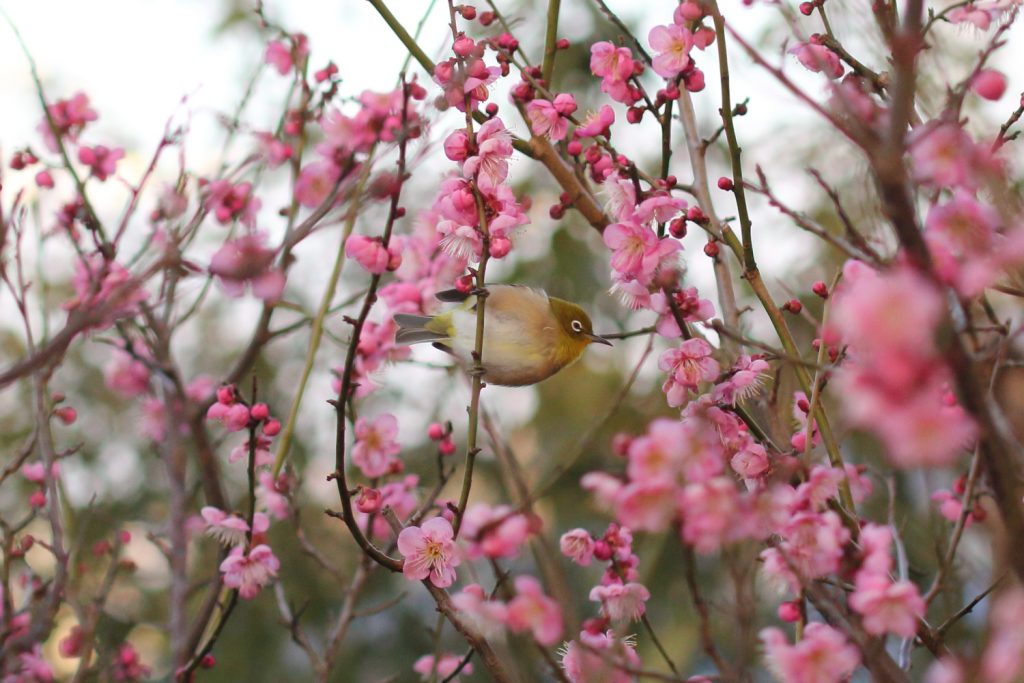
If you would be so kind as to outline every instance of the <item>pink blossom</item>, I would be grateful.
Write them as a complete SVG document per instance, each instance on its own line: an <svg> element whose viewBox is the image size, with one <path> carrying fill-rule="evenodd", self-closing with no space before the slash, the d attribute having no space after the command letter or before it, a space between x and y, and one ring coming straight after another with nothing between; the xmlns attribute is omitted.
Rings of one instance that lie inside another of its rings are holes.
<svg viewBox="0 0 1024 683"><path fill-rule="evenodd" d="M679 503L683 519L682 533L683 539L699 553L707 554L715 551L725 544L739 539L743 527L739 524L741 508L739 493L734 482L726 477L717 477L706 482L688 485L682 492Z"/></svg>
<svg viewBox="0 0 1024 683"><path fill-rule="evenodd" d="M530 521L525 514L516 512L508 505L491 506L485 503L475 503L467 509L463 520L462 537L471 541L466 554L472 559L481 557L496 558L509 558L518 555L521 547L533 532Z"/></svg>
<svg viewBox="0 0 1024 683"><path fill-rule="evenodd" d="M362 417L357 420L354 430L356 442L352 450L352 460L368 478L376 478L388 473L396 461L394 457L401 451L401 447L395 438L398 432L398 423L393 414L385 413L372 420Z"/></svg>
<svg viewBox="0 0 1024 683"><path fill-rule="evenodd" d="M672 292L672 301L685 322L707 321L716 315L714 307L710 300L699 298L698 292L695 286L681 290ZM676 338L683 335L675 318L675 314L668 298L662 291L651 293L650 307L659 315L656 327L658 334L668 338Z"/></svg>
<svg viewBox="0 0 1024 683"><path fill-rule="evenodd" d="M862 615L864 628L869 634L879 635L890 633L905 638L911 638L917 631L917 623L925 614L926 605L914 584L905 580L893 582L887 576L877 575L870 575L857 578L855 591L849 596L849 604L852 609Z"/></svg>
<svg viewBox="0 0 1024 683"><path fill-rule="evenodd" d="M440 246L444 252L454 258L462 261L475 260L479 259L482 252L482 238L477 228L472 225L462 225L450 220L438 221L437 228L438 233L442 235Z"/></svg>
<svg viewBox="0 0 1024 683"><path fill-rule="evenodd" d="M620 81L626 80L634 74L634 62L630 49L623 47L617 47L609 41L595 42L591 47L590 69L594 75L602 78Z"/></svg>
<svg viewBox="0 0 1024 683"><path fill-rule="evenodd" d="M429 580L438 588L446 588L454 582L456 575L454 567L459 566L461 559L456 550L453 529L450 522L442 517L435 517L425 521L421 527L411 526L403 529L397 539L398 549L405 559L403 566L403 573L408 580Z"/></svg>
<svg viewBox="0 0 1024 683"><path fill-rule="evenodd" d="M975 75L971 82L971 88L981 97L985 99L994 101L1000 99L1006 91L1007 83L1006 77L1000 72L992 69L983 69Z"/></svg>
<svg viewBox="0 0 1024 683"><path fill-rule="evenodd" d="M263 158L265 159L269 167L276 168L292 158L294 152L291 145L279 139L269 132L260 132L255 134L261 149Z"/></svg>
<svg viewBox="0 0 1024 683"><path fill-rule="evenodd" d="M602 236L606 246L613 250L611 265L614 271L626 280L638 280L644 283L650 282L661 267L678 253L682 246L677 241L669 239L659 239L651 228L633 223L615 223L606 227Z"/></svg>
<svg viewBox="0 0 1024 683"><path fill-rule="evenodd" d="M619 522L631 528L642 531L659 532L665 530L678 516L677 485L664 480L634 481L622 487L615 494L612 507Z"/></svg>
<svg viewBox="0 0 1024 683"><path fill-rule="evenodd" d="M133 397L147 392L150 388L150 370L146 363L136 358L142 351L140 346L136 345L132 349L135 356L119 349L114 351L110 361L104 369L104 374L106 386L126 397Z"/></svg>
<svg viewBox="0 0 1024 683"><path fill-rule="evenodd" d="M117 162L126 155L122 148L109 149L101 144L94 147L81 146L78 151L78 157L79 161L90 168L91 175L102 182L115 173Z"/></svg>
<svg viewBox="0 0 1024 683"><path fill-rule="evenodd" d="M25 650L17 654L17 664L12 663L12 673L4 677L4 683L50 683L55 680L52 670L45 657L39 644L34 644L31 650Z"/></svg>
<svg viewBox="0 0 1024 683"><path fill-rule="evenodd" d="M989 683L1012 683L1019 681L1024 669L1024 629L1020 629L1020 619L1024 609L1024 591L1018 586L1005 591L993 604L990 619L990 633L988 643L982 655L979 679Z"/></svg>
<svg viewBox="0 0 1024 683"><path fill-rule="evenodd" d="M570 683L631 683L635 677L628 671L640 668L640 660L632 640L617 638L612 630L601 633L586 631L581 632L578 640L570 641L562 652L562 667Z"/></svg>
<svg viewBox="0 0 1024 683"><path fill-rule="evenodd" d="M22 475L27 481L38 484L44 484L46 477L46 468L44 463L40 461L23 464L20 470Z"/></svg>
<svg viewBox="0 0 1024 683"><path fill-rule="evenodd" d="M657 53L654 57L652 67L657 74L667 79L673 79L686 70L691 65L690 51L693 46L693 34L687 29L675 24L665 26L656 26L649 31L648 40L653 51Z"/></svg>
<svg viewBox="0 0 1024 683"><path fill-rule="evenodd" d="M482 124L476 135L476 155L467 158L463 166L463 172L466 178L475 178L480 189L486 192L491 192L507 178L509 170L508 161L513 151L511 135L499 118L495 117Z"/></svg>
<svg viewBox="0 0 1024 683"><path fill-rule="evenodd" d="M939 511L942 516L949 521L954 522L958 521L963 511L963 507L961 499L955 496L953 492L945 489L942 489L934 492L931 496L931 500L936 502L939 506ZM970 520L970 516L968 516L968 523Z"/></svg>
<svg viewBox="0 0 1024 683"><path fill-rule="evenodd" d="M215 507L208 506L201 508L201 514L206 523L205 533L224 546L234 546L244 543L249 529L247 522L237 515L230 515Z"/></svg>
<svg viewBox="0 0 1024 683"><path fill-rule="evenodd" d="M67 310L107 307L107 312L96 324L97 329L103 329L112 325L118 319L134 315L137 311L140 303L148 298L148 294L130 272L115 261L107 260L98 253L76 260L72 281L75 297L64 303L63 307Z"/></svg>
<svg viewBox="0 0 1024 683"><path fill-rule="evenodd" d="M223 581L225 586L238 590L240 596L244 599L253 599L264 586L277 576L280 564L270 547L264 544L259 544L247 552L245 547L241 545L235 546L220 566L220 571L224 574Z"/></svg>
<svg viewBox="0 0 1024 683"><path fill-rule="evenodd" d="M770 466L766 450L761 444L751 443L748 447L735 453L730 461L730 465L735 472L745 479L754 479L766 473Z"/></svg>
<svg viewBox="0 0 1024 683"><path fill-rule="evenodd" d="M253 449L254 463L256 467L268 466L273 463L273 457L270 451L272 441L270 437L262 434L257 434L255 438L255 445ZM250 444L250 440L247 439L231 450L229 454L228 461L232 463L240 461L248 462ZM266 426L273 423L268 422L264 427L266 430Z"/></svg>
<svg viewBox="0 0 1024 683"><path fill-rule="evenodd" d="M666 395L670 406L681 406L687 401L687 390L696 392L700 381L712 381L719 373L720 368L716 360L712 357L713 349L704 339L696 338L685 340L679 347L665 351L659 359L659 369L670 374L662 388Z"/></svg>
<svg viewBox="0 0 1024 683"><path fill-rule="evenodd" d="M117 654L113 661L111 672L114 681L131 682L142 681L150 676L151 671L149 667L143 664L138 653L130 643L123 643L118 649Z"/></svg>
<svg viewBox="0 0 1024 683"><path fill-rule="evenodd" d="M522 575L515 578L516 596L508 604L507 624L511 629L518 632L529 630L539 645L549 646L557 642L561 637L563 629L562 609L557 602L544 594L540 584L534 577Z"/></svg>
<svg viewBox="0 0 1024 683"><path fill-rule="evenodd" d="M293 45L286 44L284 40L275 40L268 43L265 55L265 62L275 67L279 74L286 75L297 64L301 64L309 53L308 41L304 34L299 33L286 37Z"/></svg>
<svg viewBox="0 0 1024 683"><path fill-rule="evenodd" d="M279 299L286 283L284 272L273 267L277 253L276 249L265 246L266 238L265 233L253 233L227 242L211 257L209 272L217 277L229 296L241 297L249 286L253 294L264 301L275 301Z"/></svg>
<svg viewBox="0 0 1024 683"><path fill-rule="evenodd" d="M583 529L577 528L564 533L560 539L560 550L564 556L571 558L575 563L581 566L589 566L593 558L594 546L594 541L590 533Z"/></svg>
<svg viewBox="0 0 1024 683"><path fill-rule="evenodd" d="M714 430L705 420L696 418L681 421L659 418L650 423L646 434L632 440L627 451L627 473L634 482L649 482L657 480L680 484L706 481L723 472L725 456L720 440Z"/></svg>
<svg viewBox="0 0 1024 683"><path fill-rule="evenodd" d="M255 225L256 214L262 202L252 195L252 184L248 182L241 182L236 185L225 179L219 179L208 183L206 187L206 209L214 214L217 221L223 225L227 225L235 220L239 220L247 226L251 227Z"/></svg>
<svg viewBox="0 0 1024 683"><path fill-rule="evenodd" d="M381 508L386 506L391 508L400 519L408 519L417 508L418 504L418 497L416 491L418 480L418 475L407 475L402 480L390 482L380 487L381 497ZM379 515L375 515L373 519L372 535L383 538L389 538L391 533L388 523ZM357 512L357 518L362 526L366 527L367 515Z"/></svg>
<svg viewBox="0 0 1024 683"><path fill-rule="evenodd" d="M471 110L478 103L488 99L489 95L487 86L494 82L501 74L500 67L488 67L482 58L483 52L482 46L477 46L462 67L454 58L435 65L433 80L443 88L447 103L460 111L466 111L467 101Z"/></svg>
<svg viewBox="0 0 1024 683"><path fill-rule="evenodd" d="M379 238L373 238L356 234L349 237L345 245L345 256L359 263L364 269L373 274L379 275L387 270L391 256Z"/></svg>
<svg viewBox="0 0 1024 683"><path fill-rule="evenodd" d="M825 46L812 42L800 44L790 49L790 53L795 55L802 65L811 72L822 73L835 80L844 74L844 68L837 54Z"/></svg>
<svg viewBox="0 0 1024 683"><path fill-rule="evenodd" d="M582 124L575 129L575 137L580 138L596 137L603 136L607 137L610 133L610 126L615 122L615 116L614 111L609 105L602 105L597 112L591 112L584 120Z"/></svg>
<svg viewBox="0 0 1024 683"><path fill-rule="evenodd" d="M420 680L424 681L443 680L459 681L462 673L468 675L473 673L473 665L469 663L462 667L458 676L451 677L458 668L462 660L462 656L445 652L435 664L435 655L424 655L417 659L412 669L420 675Z"/></svg>
<svg viewBox="0 0 1024 683"><path fill-rule="evenodd" d="M1003 172L1002 164L987 144L977 144L965 130L954 123L932 123L916 128L910 136L911 171L916 181L934 186L961 187L974 190L986 177L1001 176Z"/></svg>
<svg viewBox="0 0 1024 683"><path fill-rule="evenodd" d="M548 136L552 142L560 141L567 136L569 121L567 117L577 108L572 95L563 93L557 95L553 101L534 99L527 104L527 112L532 132L539 136Z"/></svg>
<svg viewBox="0 0 1024 683"><path fill-rule="evenodd" d="M800 577L807 579L817 578L837 571L843 555L843 547L850 539L849 530L843 526L839 516L830 510L822 513L806 512L797 512L780 531L783 541L779 546L779 550L788 567Z"/></svg>
<svg viewBox="0 0 1024 683"><path fill-rule="evenodd" d="M282 473L276 478L268 471L263 471L258 474L259 485L257 489L257 499L261 506L277 519L286 519L290 513L290 506L287 494L288 488L286 474Z"/></svg>
<svg viewBox="0 0 1024 683"><path fill-rule="evenodd" d="M849 643L840 631L818 622L806 625L803 639L792 645L787 642L786 637L779 628L769 628L761 631L761 639L764 644L767 663L774 676L782 683L839 683L847 679L860 664L860 656L855 646Z"/></svg>
<svg viewBox="0 0 1024 683"><path fill-rule="evenodd" d="M753 396L760 390L765 373L769 368L769 364L759 357L751 357L742 353L737 359L726 378L715 386L712 394L715 401L723 404L734 405L739 401Z"/></svg>
<svg viewBox="0 0 1024 683"><path fill-rule="evenodd" d="M481 586L475 583L466 586L463 590L452 596L452 604L460 612L460 616L470 627L473 631L486 638L498 637L503 634L507 617L507 609L506 605L496 600L489 599Z"/></svg>
<svg viewBox="0 0 1024 683"><path fill-rule="evenodd" d="M633 216L636 221L642 224L648 224L652 221L659 223L666 223L687 209L687 203L682 199L659 193L649 196L640 203L636 208Z"/></svg>
<svg viewBox="0 0 1024 683"><path fill-rule="evenodd" d="M609 585L594 586L589 595L590 600L601 603L603 612L612 622L631 621L637 621L646 613L646 601L650 599L650 593L646 587L639 583L632 582L624 584L617 583Z"/></svg>
<svg viewBox="0 0 1024 683"><path fill-rule="evenodd" d="M294 191L296 200L303 206L310 208L315 208L320 206L329 198L339 182L341 172L337 165L331 161L316 161L305 165L296 181Z"/></svg>
<svg viewBox="0 0 1024 683"><path fill-rule="evenodd" d="M58 148L54 135L55 127L57 136L75 140L84 128L86 124L98 118L96 111L91 108L88 96L79 91L69 99L59 100L47 106L49 118L44 117L37 128L41 133L48 149L53 152L57 152ZM50 118L54 122L51 129Z"/></svg>

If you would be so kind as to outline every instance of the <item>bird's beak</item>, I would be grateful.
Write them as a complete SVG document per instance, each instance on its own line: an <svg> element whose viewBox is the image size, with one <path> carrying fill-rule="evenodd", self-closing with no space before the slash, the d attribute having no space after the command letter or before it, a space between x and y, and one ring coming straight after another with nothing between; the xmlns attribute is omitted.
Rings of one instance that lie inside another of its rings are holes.
<svg viewBox="0 0 1024 683"><path fill-rule="evenodd" d="M589 338L592 343L597 343L605 345L612 346L612 342L605 338L598 335L592 334L585 335Z"/></svg>

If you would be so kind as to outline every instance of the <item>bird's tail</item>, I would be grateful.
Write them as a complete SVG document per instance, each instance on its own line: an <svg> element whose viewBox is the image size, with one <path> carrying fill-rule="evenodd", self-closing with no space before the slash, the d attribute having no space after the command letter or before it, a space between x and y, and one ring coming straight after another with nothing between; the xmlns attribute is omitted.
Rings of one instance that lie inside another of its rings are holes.
<svg viewBox="0 0 1024 683"><path fill-rule="evenodd" d="M432 317L408 314L395 314L394 320L400 328L396 333L395 342L399 345L408 345L425 342L443 341L448 339L448 333L429 328L436 327L436 321Z"/></svg>

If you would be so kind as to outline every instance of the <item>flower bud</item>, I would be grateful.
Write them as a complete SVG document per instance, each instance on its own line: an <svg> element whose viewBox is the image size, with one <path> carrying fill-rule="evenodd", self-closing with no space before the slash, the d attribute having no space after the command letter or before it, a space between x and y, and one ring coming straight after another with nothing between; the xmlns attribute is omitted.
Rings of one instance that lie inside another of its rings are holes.
<svg viewBox="0 0 1024 683"><path fill-rule="evenodd" d="M712 241L705 244L704 249L704 253L708 256L714 258L719 255L720 249L717 242Z"/></svg>
<svg viewBox="0 0 1024 683"><path fill-rule="evenodd" d="M444 426L440 423L435 422L429 425L427 432L429 438L434 441L440 441L445 435L445 431Z"/></svg>
<svg viewBox="0 0 1024 683"><path fill-rule="evenodd" d="M77 419L77 411L72 407L69 406L60 408L55 411L55 415L66 425L72 425Z"/></svg>
<svg viewBox="0 0 1024 683"><path fill-rule="evenodd" d="M263 433L267 436L274 437L280 432L282 426L279 420L273 419L269 419L263 426Z"/></svg>
<svg viewBox="0 0 1024 683"><path fill-rule="evenodd" d="M269 416L269 406L264 403L257 403L250 408L250 415L253 420L258 421L266 420Z"/></svg>
<svg viewBox="0 0 1024 683"><path fill-rule="evenodd" d="M734 187L733 181L726 177L720 177L717 182L717 186L722 190L727 191L731 191Z"/></svg>
<svg viewBox="0 0 1024 683"><path fill-rule="evenodd" d="M1007 85L1006 77L1000 72L990 69L984 69L978 73L972 81L971 86L974 91L982 98L993 101L1000 99L1005 92Z"/></svg>
<svg viewBox="0 0 1024 683"><path fill-rule="evenodd" d="M356 501L356 508L361 512L368 514L377 512L381 509L383 496L380 490L373 488L368 488L364 487L360 489L359 495Z"/></svg>
<svg viewBox="0 0 1024 683"><path fill-rule="evenodd" d="M439 452L444 456L449 456L455 454L456 448L454 441L448 435L439 442L438 447Z"/></svg>
<svg viewBox="0 0 1024 683"><path fill-rule="evenodd" d="M823 281L816 281L812 286L812 292L823 299L828 298L829 294L827 286Z"/></svg>
<svg viewBox="0 0 1024 683"><path fill-rule="evenodd" d="M794 601L788 601L780 604L778 608L778 615L781 620L788 623L793 623L799 620L801 615L799 605Z"/></svg>

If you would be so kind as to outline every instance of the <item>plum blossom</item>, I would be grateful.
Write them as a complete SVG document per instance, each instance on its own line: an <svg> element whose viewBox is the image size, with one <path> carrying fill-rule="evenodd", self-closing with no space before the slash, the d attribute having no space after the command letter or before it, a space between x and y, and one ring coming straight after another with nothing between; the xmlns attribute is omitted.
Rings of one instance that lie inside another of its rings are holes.
<svg viewBox="0 0 1024 683"><path fill-rule="evenodd" d="M837 54L826 46L813 42L799 44L788 51L795 55L802 65L811 72L822 73L835 80L844 74L844 68Z"/></svg>
<svg viewBox="0 0 1024 683"><path fill-rule="evenodd" d="M403 566L403 573L407 579L420 581L429 579L436 587L445 588L453 584L456 577L455 567L461 563L461 559L456 549L452 524L444 517L433 517L419 526L410 526L402 530L397 539L398 549L405 559Z"/></svg>
<svg viewBox="0 0 1024 683"><path fill-rule="evenodd" d="M275 578L280 567L280 563L269 546L260 543L247 552L245 547L241 545L235 546L220 566L223 577L224 585L238 590L240 596L244 599L252 599L259 593L262 588Z"/></svg>
<svg viewBox="0 0 1024 683"><path fill-rule="evenodd" d="M49 117L44 117L37 128L42 135L48 149L53 152L58 152L58 147L54 134L54 128L57 136L74 141L82 131L87 123L97 120L98 116L95 110L91 108L88 96L82 92L77 92L71 98L58 100L47 106ZM53 124L51 128L51 119Z"/></svg>
<svg viewBox="0 0 1024 683"><path fill-rule="evenodd" d="M44 655L40 644L34 644L31 649L18 653L16 664L12 662L11 674L4 677L4 683L50 683L55 680L53 672Z"/></svg>
<svg viewBox="0 0 1024 683"><path fill-rule="evenodd" d="M354 260L369 273L379 275L387 270L393 259L400 258L400 253L387 248L383 244L380 238L372 238L362 235L355 234L350 236L345 243L345 256Z"/></svg>
<svg viewBox="0 0 1024 683"><path fill-rule="evenodd" d="M509 168L508 163L513 151L511 135L499 118L495 117L484 123L476 133L476 154L465 158L463 172L466 178L475 178L480 189L486 192L493 192L508 176ZM448 147L446 142L446 152Z"/></svg>
<svg viewBox="0 0 1024 683"><path fill-rule="evenodd" d="M211 257L209 272L218 278L225 291L232 297L240 297L245 293L247 286L251 288L253 295L265 301L275 301L279 299L285 286L285 273L281 270L272 267L278 250L265 246L266 237L265 233L253 233L227 242Z"/></svg>
<svg viewBox="0 0 1024 683"><path fill-rule="evenodd" d="M295 199L303 206L309 208L316 208L325 202L339 182L341 175L341 171L336 164L328 160L312 162L303 166L296 181L294 191Z"/></svg>
<svg viewBox="0 0 1024 683"><path fill-rule="evenodd" d="M761 639L764 645L767 664L777 680L783 683L839 683L847 679L860 664L860 656L855 646L849 643L841 632L822 623L814 622L806 626L803 639L790 646L783 632L778 627L761 630Z"/></svg>
<svg viewBox="0 0 1024 683"><path fill-rule="evenodd" d="M862 615L864 629L869 633L876 635L891 633L904 638L910 638L917 632L917 621L924 616L926 606L915 585L907 580L891 581L887 576L877 575L870 575L863 578L858 577L855 590L849 597L849 604L852 609Z"/></svg>
<svg viewBox="0 0 1024 683"><path fill-rule="evenodd" d="M477 633L486 638L498 637L503 634L507 617L507 608L505 604L488 598L482 586L474 583L466 586L463 590L452 596L452 604L459 612L464 621Z"/></svg>
<svg viewBox="0 0 1024 683"><path fill-rule="evenodd" d="M89 167L91 175L102 182L115 173L117 162L125 156L125 151L121 148L110 149L100 144L94 147L81 146L78 151L78 158L81 163Z"/></svg>
<svg viewBox="0 0 1024 683"><path fill-rule="evenodd" d="M565 138L568 131L569 117L577 108L574 97L570 94L560 93L551 101L540 99L534 99L527 104L527 114L532 132L536 135L549 137L552 142L557 142Z"/></svg>
<svg viewBox="0 0 1024 683"><path fill-rule="evenodd" d="M380 477L391 471L394 464L399 462L394 456L401 452L401 447L395 438L398 432L398 423L393 414L385 413L371 420L363 417L357 419L354 430L356 442L352 450L352 460L368 478Z"/></svg>
<svg viewBox="0 0 1024 683"><path fill-rule="evenodd" d="M671 302L664 292L655 292L651 294L650 307L660 315L655 327L659 335L669 338L679 338L682 333L676 320L672 305L673 303L685 322L704 322L715 316L715 309L710 300L700 298L695 286L677 291L671 292Z"/></svg>
<svg viewBox="0 0 1024 683"><path fill-rule="evenodd" d="M507 623L512 630L519 632L529 630L539 645L550 646L557 642L561 637L563 629L562 609L559 603L544 594L540 584L534 577L522 575L517 577L514 582L516 595L508 604Z"/></svg>
<svg viewBox="0 0 1024 683"><path fill-rule="evenodd" d="M148 298L148 294L128 270L115 261L108 260L98 253L76 260L72 284L75 294L73 298L62 305L66 310L107 308L105 314L95 324L98 329L104 329L112 325L118 319L131 316L137 312L139 304Z"/></svg>
<svg viewBox="0 0 1024 683"><path fill-rule="evenodd" d="M141 681L149 677L151 669L142 663L140 655L130 643L123 643L118 649L111 670L112 677L114 681L130 682Z"/></svg>
<svg viewBox="0 0 1024 683"><path fill-rule="evenodd" d="M624 584L618 583L595 586L591 591L589 596L591 601L600 602L604 613L612 622L637 621L646 611L646 601L650 599L650 593L646 587L639 583L631 582Z"/></svg>
<svg viewBox="0 0 1024 683"><path fill-rule="evenodd" d="M635 679L629 671L640 667L640 660L632 640L617 638L613 630L595 633L585 630L580 633L578 640L570 641L563 650L561 664L566 676L571 683L630 683Z"/></svg>
<svg viewBox="0 0 1024 683"><path fill-rule="evenodd" d="M574 133L574 137L581 138L605 136L609 136L610 126L615 122L615 117L614 110L608 105L602 105L597 112L592 112L587 115L582 124L575 129Z"/></svg>
<svg viewBox="0 0 1024 683"><path fill-rule="evenodd" d="M560 539L560 550L564 556L571 558L575 563L581 566L586 566L590 565L593 558L594 548L594 541L590 533L583 529L577 528L564 533Z"/></svg>
<svg viewBox="0 0 1024 683"><path fill-rule="evenodd" d="M252 191L252 182L242 182L234 185L227 179L218 179L206 184L205 191L205 206L215 217L217 221L223 225L227 225L235 220L239 220L245 225L251 228L255 225L256 214L261 204L260 200L254 197Z"/></svg>
<svg viewBox="0 0 1024 683"><path fill-rule="evenodd" d="M212 537L224 546L234 546L245 542L249 527L248 523L239 516L227 513L213 506L204 506L200 512L206 524L206 534Z"/></svg>
<svg viewBox="0 0 1024 683"><path fill-rule="evenodd" d="M468 675L473 673L472 663L468 663L460 669L460 675L452 677L462 661L462 656L455 654L445 653L440 656L435 665L435 656L431 654L420 656L413 665L413 670L420 675L420 680L424 681L437 680L444 680L459 681L462 673Z"/></svg>
<svg viewBox="0 0 1024 683"><path fill-rule="evenodd" d="M638 71L639 63L633 59L631 49L624 47L617 47L610 42L601 41L594 43L591 47L590 69L594 75L602 78L601 91L609 96L613 100L630 106L642 97L639 90L629 85L629 79Z"/></svg>
<svg viewBox="0 0 1024 683"><path fill-rule="evenodd" d="M648 40L653 50L657 53L654 57L652 67L657 74L667 79L673 79L685 71L691 64L690 52L693 46L693 35L687 28L674 24L664 26L656 26L648 33Z"/></svg>
<svg viewBox="0 0 1024 683"><path fill-rule="evenodd" d="M531 521L525 514L516 512L508 505L491 506L484 503L476 503L467 509L463 518L462 537L469 540L467 555L473 559L481 557L496 558L507 558L517 556L522 546L533 532Z"/></svg>
<svg viewBox="0 0 1024 683"><path fill-rule="evenodd" d="M696 392L700 381L711 381L716 378L720 370L718 362L712 357L713 349L704 339L696 338L685 340L679 347L665 351L659 359L659 369L670 374L662 388L667 397L669 405L675 407L686 403L688 390Z"/></svg>

